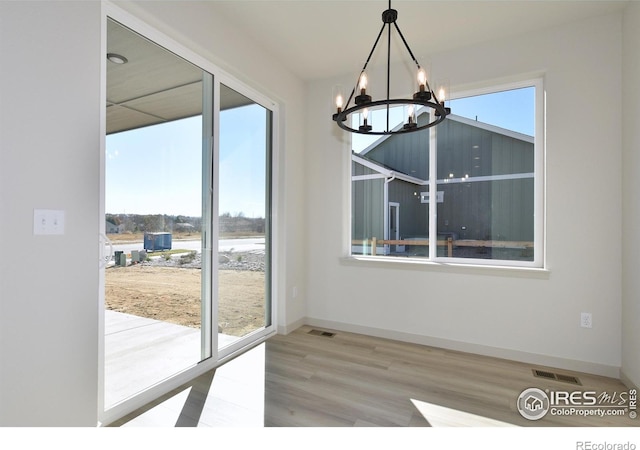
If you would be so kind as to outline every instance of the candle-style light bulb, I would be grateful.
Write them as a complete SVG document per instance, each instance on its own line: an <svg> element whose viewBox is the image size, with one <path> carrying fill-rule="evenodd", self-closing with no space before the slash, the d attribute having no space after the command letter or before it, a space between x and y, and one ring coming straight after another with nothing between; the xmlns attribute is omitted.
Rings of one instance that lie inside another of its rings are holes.
<svg viewBox="0 0 640 450"><path fill-rule="evenodd" d="M335 107L337 112L333 114L333 119L337 121L346 121L347 117L342 114L346 106L346 99L342 85L334 85L333 87L331 99L331 107L333 108Z"/></svg>
<svg viewBox="0 0 640 450"><path fill-rule="evenodd" d="M368 132L372 130L372 126L368 124L368 120L369 112L368 108L364 108L361 113L362 117L362 125L360 125L359 130L362 132Z"/></svg>
<svg viewBox="0 0 640 450"><path fill-rule="evenodd" d="M342 95L340 94L339 93L336 97L336 102L335 100L337 110L339 114L341 112L344 105L344 99Z"/></svg>
<svg viewBox="0 0 640 450"><path fill-rule="evenodd" d="M417 77L418 89L413 95L414 100L425 102L430 100L432 96L431 91L428 85L427 80L427 72L424 67L418 65Z"/></svg>
<svg viewBox="0 0 640 450"><path fill-rule="evenodd" d="M445 106L446 100L447 102L447 97L451 95L448 82L447 81L438 83L439 88L438 89L438 96L437 100L442 107L440 111L436 111L436 116L447 115L451 113L451 109Z"/></svg>
<svg viewBox="0 0 640 450"><path fill-rule="evenodd" d="M441 104L444 104L446 99L446 93L444 88L442 86L439 90L438 96L438 100L439 100Z"/></svg>
<svg viewBox="0 0 640 450"><path fill-rule="evenodd" d="M371 102L371 96L366 93L368 82L368 78L366 73L362 72L358 80L358 87L361 93L355 97L355 101L356 105L362 105L367 104Z"/></svg>
<svg viewBox="0 0 640 450"><path fill-rule="evenodd" d="M416 110L415 106L413 104L409 104L405 106L405 111L407 119L406 123L403 126L404 129L409 130L417 129Z"/></svg>
<svg viewBox="0 0 640 450"><path fill-rule="evenodd" d="M419 87L420 92L423 92L425 89L427 79L426 74L426 72L423 67L418 70L417 77L417 79Z"/></svg>
<svg viewBox="0 0 640 450"><path fill-rule="evenodd" d="M368 81L367 76L365 72L364 71L361 75L359 83L359 87L362 95L366 94L366 92Z"/></svg>

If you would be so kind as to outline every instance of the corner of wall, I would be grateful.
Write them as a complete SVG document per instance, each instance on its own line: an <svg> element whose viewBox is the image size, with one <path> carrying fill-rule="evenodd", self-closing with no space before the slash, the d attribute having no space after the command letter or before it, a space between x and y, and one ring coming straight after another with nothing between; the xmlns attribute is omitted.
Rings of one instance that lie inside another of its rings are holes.
<svg viewBox="0 0 640 450"><path fill-rule="evenodd" d="M278 326L277 329L277 333L281 335L286 335L307 324L308 320L305 316L291 323L282 326Z"/></svg>
<svg viewBox="0 0 640 450"><path fill-rule="evenodd" d="M640 256L636 250L640 245L640 208L638 200L640 189L640 130L636 127L640 117L640 88L637 81L640 77L640 45L640 2L629 2L623 13L622 66L622 89L623 93L622 114L622 203L622 227L621 238L623 243L622 266L622 363L621 376L627 386L640 386L640 353L638 349L640 338L640 298L638 294L640 283L636 269L640 263Z"/></svg>

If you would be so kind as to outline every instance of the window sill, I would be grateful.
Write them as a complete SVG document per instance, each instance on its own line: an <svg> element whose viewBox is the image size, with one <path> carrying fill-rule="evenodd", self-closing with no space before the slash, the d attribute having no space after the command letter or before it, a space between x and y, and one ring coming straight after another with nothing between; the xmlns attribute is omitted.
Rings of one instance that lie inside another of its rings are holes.
<svg viewBox="0 0 640 450"><path fill-rule="evenodd" d="M340 258L341 264L345 265L363 267L372 267L405 270L413 270L434 271L446 273L457 273L479 275L507 276L529 278L548 279L551 273L549 269L535 267L519 266L486 265L427 261L415 258L400 258L381 256L348 256Z"/></svg>

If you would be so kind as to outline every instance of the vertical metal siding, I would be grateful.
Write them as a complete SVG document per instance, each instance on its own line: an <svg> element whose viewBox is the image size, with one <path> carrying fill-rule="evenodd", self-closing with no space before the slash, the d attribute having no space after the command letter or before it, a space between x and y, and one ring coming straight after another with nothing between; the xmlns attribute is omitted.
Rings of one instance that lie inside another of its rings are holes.
<svg viewBox="0 0 640 450"><path fill-rule="evenodd" d="M385 140L377 147L369 152L366 157L394 170L397 170L408 175L424 180L428 179L429 173L429 134L424 132L416 132L397 136L393 136Z"/></svg>
<svg viewBox="0 0 640 450"><path fill-rule="evenodd" d="M369 239L375 237L382 239L384 227L383 226L383 197L384 179L374 179L370 180L352 181L352 239L357 240ZM356 163L352 163L353 170L354 174L360 175L374 173L372 170Z"/></svg>
<svg viewBox="0 0 640 450"><path fill-rule="evenodd" d="M534 183L532 177L524 179L484 181L464 183L438 184L438 190L444 192L444 202L438 205L438 232L454 232L459 239L488 239L533 241L534 198ZM453 120L447 120L437 127L438 149L438 180L446 180L452 175L458 180L466 175L474 177L534 172L534 149L531 143ZM390 169L425 180L429 173L429 132L420 132L391 136L365 156ZM354 182L354 237L375 233L382 235L383 200L383 180L378 180ZM426 236L428 231L428 204L420 203L419 192L428 189L395 179L389 186L389 201L400 203L400 231L402 236ZM354 164L354 174L372 173ZM369 226L363 225L362 220L371 222Z"/></svg>

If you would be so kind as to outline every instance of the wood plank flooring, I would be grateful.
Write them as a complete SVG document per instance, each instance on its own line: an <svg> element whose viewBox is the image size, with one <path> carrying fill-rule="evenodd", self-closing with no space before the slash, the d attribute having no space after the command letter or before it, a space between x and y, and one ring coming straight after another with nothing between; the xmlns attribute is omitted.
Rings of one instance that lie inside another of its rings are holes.
<svg viewBox="0 0 640 450"><path fill-rule="evenodd" d="M128 426L228 426L303 427L380 427L479 426L562 427L639 427L640 419L625 417L593 417L547 415L539 421L530 421L520 416L516 406L517 398L524 389L534 387L544 390L593 391L619 394L628 390L619 380L498 359L337 331L332 338L310 334L312 327L304 326L286 336L274 336L265 343L113 425ZM532 368L549 370L580 378L581 386L533 377Z"/></svg>

